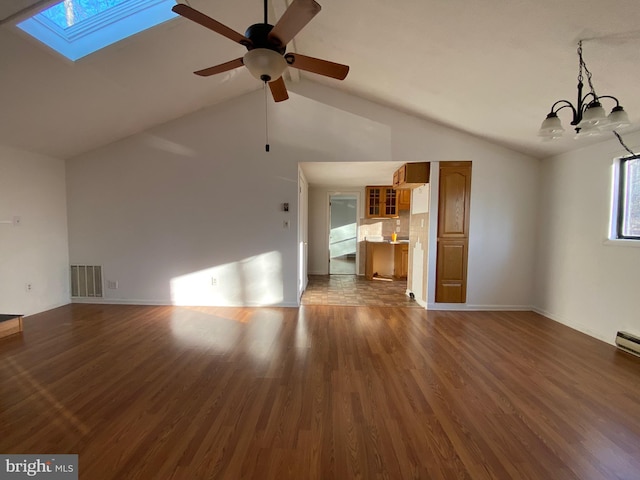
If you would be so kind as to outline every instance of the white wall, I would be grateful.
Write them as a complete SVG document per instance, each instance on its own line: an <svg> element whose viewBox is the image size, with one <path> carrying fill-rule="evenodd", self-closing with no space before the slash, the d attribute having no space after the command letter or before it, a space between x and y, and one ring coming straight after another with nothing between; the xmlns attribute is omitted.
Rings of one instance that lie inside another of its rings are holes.
<svg viewBox="0 0 640 480"><path fill-rule="evenodd" d="M540 161L520 157L494 156L471 157L472 167L467 293L467 309L531 309L533 305L533 295L535 271L535 263ZM435 278L436 258L434 254L429 261L428 306L432 309L460 309L460 304L435 304ZM435 185L432 189L432 208L429 244L429 253L435 253L437 242L437 200L438 190ZM437 182L439 173L435 170L432 185Z"/></svg>
<svg viewBox="0 0 640 480"><path fill-rule="evenodd" d="M0 313L34 314L69 303L69 272L64 161L0 146L0 289ZM15 217L20 217L20 226L13 226L10 222ZM27 291L26 284L32 284L32 291Z"/></svg>
<svg viewBox="0 0 640 480"><path fill-rule="evenodd" d="M430 183L419 187L412 190L411 204L409 246L409 264L407 282L407 291L413 293L416 302L426 308L428 299L429 253L432 250L435 257L436 248L429 248L430 208L430 198L431 184L437 177L439 162L432 162L430 170Z"/></svg>
<svg viewBox="0 0 640 480"><path fill-rule="evenodd" d="M378 150L374 160L401 161L406 162L472 160L471 210L467 300L467 305L434 303L435 281L429 281L429 308L452 309L530 309L533 305L538 199L540 171L540 161L470 135L439 125L425 121L328 89L319 89L307 82L295 87L295 91L322 102L325 108L331 106L345 110L357 118L364 117L370 120L371 140ZM429 260L429 272L435 277L435 262ZM347 129L345 136L359 143L360 135L350 136ZM365 158L349 156L344 161L369 160ZM436 239L430 237L429 245L436 246ZM434 212L430 221L437 222ZM387 131L389 143L385 143ZM431 203L434 210L437 203Z"/></svg>
<svg viewBox="0 0 640 480"><path fill-rule="evenodd" d="M290 100L270 107L269 125L271 153L264 153L264 104L262 90L201 111L68 161L69 231L71 261L103 264L106 279L118 281L119 290L106 290L106 301L120 302L208 304L296 304L297 163L304 161L399 161L474 160L468 299L476 305L531 305L534 258L536 202L539 161L472 136L439 126L310 82L291 85ZM287 215L279 210L282 202L289 202L292 207ZM309 232L311 238L315 214L309 209ZM284 218L290 219L291 229L282 229ZM211 276L216 278L217 286L211 286ZM309 272L315 265L310 257Z"/></svg>
<svg viewBox="0 0 640 480"><path fill-rule="evenodd" d="M615 139L544 160L540 197L540 224L536 289L536 306L540 312L558 321L613 344L617 330L628 330L640 335L640 317L638 304L640 261L640 248L623 246L606 241L610 223L612 168L613 159L627 154ZM626 144L640 151L640 133L625 136Z"/></svg>
<svg viewBox="0 0 640 480"><path fill-rule="evenodd" d="M205 305L296 305L297 225L297 163L284 153L285 149L277 139L279 129L272 127L271 154L264 151L264 115L256 115L255 111L264 108L261 91L216 107L206 109L74 159L67 161L70 251L71 262L103 264L105 279L118 282L118 289L105 289L105 301L131 303ZM282 203L289 203L289 213L282 212ZM285 220L289 220L289 228L282 227Z"/></svg>

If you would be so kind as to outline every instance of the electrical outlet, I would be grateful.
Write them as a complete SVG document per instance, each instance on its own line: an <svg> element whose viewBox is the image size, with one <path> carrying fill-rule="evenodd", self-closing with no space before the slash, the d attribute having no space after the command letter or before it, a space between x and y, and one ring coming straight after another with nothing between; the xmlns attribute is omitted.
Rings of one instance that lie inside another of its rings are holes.
<svg viewBox="0 0 640 480"><path fill-rule="evenodd" d="M107 281L107 288L110 289L118 289L119 285L118 281L108 280Z"/></svg>
<svg viewBox="0 0 640 480"><path fill-rule="evenodd" d="M30 293L31 292L33 291L33 284L31 283L26 283L25 286L25 291Z"/></svg>
<svg viewBox="0 0 640 480"><path fill-rule="evenodd" d="M218 279L215 277L211 277L211 285L214 287L218 286Z"/></svg>

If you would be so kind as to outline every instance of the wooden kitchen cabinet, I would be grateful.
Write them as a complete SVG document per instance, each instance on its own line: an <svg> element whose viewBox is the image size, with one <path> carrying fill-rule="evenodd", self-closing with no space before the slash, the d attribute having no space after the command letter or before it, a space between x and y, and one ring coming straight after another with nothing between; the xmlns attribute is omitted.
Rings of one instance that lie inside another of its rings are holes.
<svg viewBox="0 0 640 480"><path fill-rule="evenodd" d="M398 278L407 278L408 274L409 244L401 244L399 245L395 245L394 254L394 276Z"/></svg>
<svg viewBox="0 0 640 480"><path fill-rule="evenodd" d="M398 215L397 193L392 186L366 186L366 207L365 214L366 218L397 217Z"/></svg>
<svg viewBox="0 0 640 480"><path fill-rule="evenodd" d="M403 211L410 210L411 198L411 189L398 189L396 191L398 211Z"/></svg>
<svg viewBox="0 0 640 480"><path fill-rule="evenodd" d="M393 175L393 187L403 189L407 189L416 188L429 182L430 170L430 162L417 162L415 163L407 163L401 166Z"/></svg>

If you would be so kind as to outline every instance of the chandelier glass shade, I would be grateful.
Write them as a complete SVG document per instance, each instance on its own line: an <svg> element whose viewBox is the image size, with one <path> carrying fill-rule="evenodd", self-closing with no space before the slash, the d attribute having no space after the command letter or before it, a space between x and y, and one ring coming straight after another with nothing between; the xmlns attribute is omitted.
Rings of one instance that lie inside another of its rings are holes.
<svg viewBox="0 0 640 480"><path fill-rule="evenodd" d="M598 96L595 92L591 78L592 74L588 69L582 57L582 40L578 45L579 64L577 105L573 105L569 100L559 100L552 105L551 110L541 125L538 134L544 140L551 140L561 137L565 130L558 115L559 111L566 108L571 110L573 115L571 123L574 127L578 137L597 135L607 131L611 131L631 125L627 114L619 103L618 99L609 95ZM608 115L601 103L600 99L607 99L615 102L615 106ZM583 96L583 70L586 74L590 91Z"/></svg>

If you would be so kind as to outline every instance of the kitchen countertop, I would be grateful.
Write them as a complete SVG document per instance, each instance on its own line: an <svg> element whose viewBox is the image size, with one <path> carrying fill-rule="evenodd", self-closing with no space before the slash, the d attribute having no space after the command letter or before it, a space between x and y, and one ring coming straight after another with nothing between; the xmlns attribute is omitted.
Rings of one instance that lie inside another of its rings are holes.
<svg viewBox="0 0 640 480"><path fill-rule="evenodd" d="M365 239L366 242L373 243L378 243L393 244L391 245L398 244L408 244L410 240L406 239L398 239L397 241L393 242L391 240L387 239Z"/></svg>

